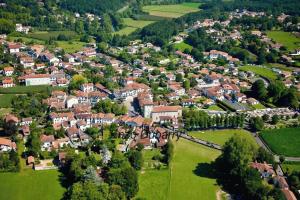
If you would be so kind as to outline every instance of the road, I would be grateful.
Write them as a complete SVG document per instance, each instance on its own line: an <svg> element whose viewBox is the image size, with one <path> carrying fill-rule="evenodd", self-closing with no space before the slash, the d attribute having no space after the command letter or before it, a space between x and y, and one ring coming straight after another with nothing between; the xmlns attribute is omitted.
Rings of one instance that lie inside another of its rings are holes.
<svg viewBox="0 0 300 200"><path fill-rule="evenodd" d="M180 134L179 136L186 139L202 145L212 148L219 150L223 149L222 148L221 146L207 141L201 140L185 134Z"/></svg>

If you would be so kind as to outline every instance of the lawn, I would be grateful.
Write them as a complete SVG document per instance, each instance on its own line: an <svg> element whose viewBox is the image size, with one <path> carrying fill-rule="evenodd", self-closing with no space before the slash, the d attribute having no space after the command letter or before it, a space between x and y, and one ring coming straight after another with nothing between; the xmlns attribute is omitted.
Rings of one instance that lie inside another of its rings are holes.
<svg viewBox="0 0 300 200"><path fill-rule="evenodd" d="M222 108L217 105L212 105L208 107L207 110L220 111L224 111Z"/></svg>
<svg viewBox="0 0 300 200"><path fill-rule="evenodd" d="M265 106L260 103L259 103L255 105L251 105L251 107L253 107L255 109L265 109Z"/></svg>
<svg viewBox="0 0 300 200"><path fill-rule="evenodd" d="M181 3L183 4L164 5L153 5L145 6L143 7L143 11L149 13L149 15L157 16L161 17L172 18L177 18L182 16L188 13L200 11L199 10L200 3Z"/></svg>
<svg viewBox="0 0 300 200"><path fill-rule="evenodd" d="M286 171L291 172L296 171L300 172L300 162L285 162L281 165L282 167L284 172L288 172Z"/></svg>
<svg viewBox="0 0 300 200"><path fill-rule="evenodd" d="M201 139L207 141L215 143L220 145L224 145L226 141L230 139L234 134L237 134L246 138L254 142L255 144L255 141L252 135L247 131L243 129L227 129L223 130L219 130L199 131L195 131L189 132L189 135L193 136L193 137Z"/></svg>
<svg viewBox="0 0 300 200"><path fill-rule="evenodd" d="M300 128L285 128L283 129L278 129L262 131L260 135L265 142L266 142L273 152L279 155L292 156L300 156Z"/></svg>
<svg viewBox="0 0 300 200"><path fill-rule="evenodd" d="M15 96L14 94L0 94L0 108L10 108L11 106L12 100Z"/></svg>
<svg viewBox="0 0 300 200"><path fill-rule="evenodd" d="M19 173L0 173L0 199L26 200L36 199L51 200L58 200L62 198L65 190L61 185L59 179L60 173L56 170L37 171L29 170L25 170Z"/></svg>
<svg viewBox="0 0 300 200"><path fill-rule="evenodd" d="M139 20L135 20L131 18L123 18L123 23L125 26L125 27L118 31L113 34L126 35L128 35L133 32L139 28L142 28L150 24L155 22L156 21Z"/></svg>
<svg viewBox="0 0 300 200"><path fill-rule="evenodd" d="M173 45L176 50L179 50L183 52L185 49L192 50L193 47L191 45L184 43L186 42L180 42L182 43L177 43Z"/></svg>
<svg viewBox="0 0 300 200"><path fill-rule="evenodd" d="M137 197L148 199L171 200L177 200L186 199L197 200L201 195L201 199L206 200L216 199L216 193L219 188L214 178L210 177L211 176L209 163L215 159L220 153L220 151L214 150L183 139L178 140L180 141L173 141L174 145L174 157L171 166L167 170L164 166L160 170L154 169L150 169L147 163L156 161L150 160L159 150L148 151L144 152L145 165L139 176L139 192Z"/></svg>
<svg viewBox="0 0 300 200"><path fill-rule="evenodd" d="M74 53L78 51L82 50L82 49L86 44L87 43L76 41L56 41L57 45L57 47L63 48L66 53Z"/></svg>
<svg viewBox="0 0 300 200"><path fill-rule="evenodd" d="M41 85L37 86L19 86L8 88L0 88L0 94L25 94L30 92L37 93L45 92L50 91L56 89L61 90L64 88L58 87L53 87L45 85Z"/></svg>
<svg viewBox="0 0 300 200"><path fill-rule="evenodd" d="M270 80L275 80L277 78L277 74L271 70L272 69L256 66L252 66L248 65L250 66L243 66L239 67L239 70L244 71L250 71L262 77L266 78Z"/></svg>
<svg viewBox="0 0 300 200"><path fill-rule="evenodd" d="M296 49L300 48L300 38L297 37L291 33L282 31L268 31L267 34L267 36L278 43L279 43L285 46L289 50L291 51Z"/></svg>

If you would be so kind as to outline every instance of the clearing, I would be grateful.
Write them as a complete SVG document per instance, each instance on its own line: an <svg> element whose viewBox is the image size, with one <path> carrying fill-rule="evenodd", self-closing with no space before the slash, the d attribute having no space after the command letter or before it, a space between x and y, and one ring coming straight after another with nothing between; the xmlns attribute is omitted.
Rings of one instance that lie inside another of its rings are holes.
<svg viewBox="0 0 300 200"><path fill-rule="evenodd" d="M149 13L149 15L162 17L171 18L177 18L189 13L199 11L199 6L202 4L198 3L181 3L183 4L165 5L153 5L145 6L143 7L143 11Z"/></svg>
<svg viewBox="0 0 300 200"><path fill-rule="evenodd" d="M0 190L2 191L0 194L0 199L28 200L35 199L51 200L55 200L62 199L65 190L62 186L60 182L60 173L56 170L35 171L31 170L25 170L19 173L0 173Z"/></svg>
<svg viewBox="0 0 300 200"><path fill-rule="evenodd" d="M297 37L293 34L289 32L279 31L267 31L267 36L278 43L279 43L285 46L290 51L292 51L296 49L300 48L300 38Z"/></svg>
<svg viewBox="0 0 300 200"><path fill-rule="evenodd" d="M142 197L147 199L174 200L186 199L197 200L201 195L201 199L208 200L216 199L216 192L220 189L212 173L210 163L219 156L221 152L216 150L211 149L183 139L177 141L173 140L174 148L174 157L169 168L163 166L159 169L150 168L151 164L148 163L155 162L151 158L156 154L158 150L148 151L148 153L144 154L145 165L139 176L139 192L137 197Z"/></svg>
<svg viewBox="0 0 300 200"><path fill-rule="evenodd" d="M250 141L251 139L255 144L255 141L251 133L243 129L226 129L222 130L217 130L199 131L195 131L189 132L189 135L193 136L193 137L207 141L221 145L224 145L226 141L236 134L246 138Z"/></svg>
<svg viewBox="0 0 300 200"><path fill-rule="evenodd" d="M176 50L179 50L183 52L185 49L189 49L187 50L191 51L193 47L190 45L184 42L179 42L181 43L177 43L173 45Z"/></svg>
<svg viewBox="0 0 300 200"><path fill-rule="evenodd" d="M260 135L262 138L267 144L273 152L279 155L300 157L300 128L286 128L282 129L266 130L261 132Z"/></svg>
<svg viewBox="0 0 300 200"><path fill-rule="evenodd" d="M155 22L156 21L139 20L135 20L131 18L123 18L123 23L125 26L125 27L118 31L113 34L126 35L128 35L140 28L142 28L150 24Z"/></svg>

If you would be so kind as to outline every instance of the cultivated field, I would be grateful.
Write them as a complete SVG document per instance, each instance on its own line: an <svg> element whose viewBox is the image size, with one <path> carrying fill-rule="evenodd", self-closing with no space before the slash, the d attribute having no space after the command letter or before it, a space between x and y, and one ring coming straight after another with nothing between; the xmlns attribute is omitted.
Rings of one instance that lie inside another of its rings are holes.
<svg viewBox="0 0 300 200"><path fill-rule="evenodd" d="M300 128L286 128L282 129L278 129L270 130L263 131L260 135L267 144L271 149L273 152L279 155L292 156L300 156Z"/></svg>
<svg viewBox="0 0 300 200"><path fill-rule="evenodd" d="M177 18L184 15L188 13L200 11L199 10L200 3L181 3L183 4L167 5L153 5L145 6L143 7L143 11L147 12L150 15L162 17L171 18Z"/></svg>
<svg viewBox="0 0 300 200"><path fill-rule="evenodd" d="M193 136L193 137L201 139L207 141L215 143L220 145L224 145L226 141L230 139L232 136L236 134L246 138L250 141L253 141L255 144L255 141L253 137L249 132L243 129L227 129L225 130L217 130L201 131L197 131L189 132L189 135Z"/></svg>
<svg viewBox="0 0 300 200"><path fill-rule="evenodd" d="M30 170L25 170L19 173L0 173L0 199L23 200L41 199L46 200L57 200L62 198L65 191L65 189L61 186L59 178L60 174L57 170L36 171Z"/></svg>
<svg viewBox="0 0 300 200"><path fill-rule="evenodd" d="M297 37L291 33L282 31L268 31L267 34L268 37L272 39L278 43L279 43L285 46L289 51L294 50L300 48L300 38Z"/></svg>
<svg viewBox="0 0 300 200"><path fill-rule="evenodd" d="M248 65L250 66L245 66L239 67L240 70L245 71L250 71L262 77L266 78L270 80L275 80L277 77L276 73L274 72L270 69L257 66L252 66Z"/></svg>
<svg viewBox="0 0 300 200"><path fill-rule="evenodd" d="M215 159L220 153L220 152L191 142L183 139L178 140L180 141L173 141L174 145L174 157L169 168L163 166L160 170L156 169L150 169L142 170L139 177L139 192L137 197L142 197L147 199L174 200L188 199L195 200L200 198L204 200L209 200L216 199L216 193L219 188L213 176L209 163ZM145 155L145 163L148 163L152 156Z"/></svg>
<svg viewBox="0 0 300 200"><path fill-rule="evenodd" d="M140 20L135 20L131 18L123 18L123 22L126 27L125 27L122 29L116 32L115 33L115 34L124 35L128 35L133 32L139 28L142 28L152 23L154 23L154 21Z"/></svg>

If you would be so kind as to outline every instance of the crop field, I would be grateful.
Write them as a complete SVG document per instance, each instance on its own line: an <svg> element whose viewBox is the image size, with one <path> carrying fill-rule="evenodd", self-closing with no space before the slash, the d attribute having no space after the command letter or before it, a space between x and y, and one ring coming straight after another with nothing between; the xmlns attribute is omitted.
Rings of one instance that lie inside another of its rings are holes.
<svg viewBox="0 0 300 200"><path fill-rule="evenodd" d="M31 170L25 170L19 173L0 173L0 199L25 200L39 199L48 200L55 200L62 199L65 189L61 185L60 180L60 173L56 170L35 171Z"/></svg>
<svg viewBox="0 0 300 200"><path fill-rule="evenodd" d="M267 34L268 37L272 39L278 43L279 43L287 47L287 49L291 51L296 49L300 48L300 38L298 37L297 37L291 33L282 31L268 31Z"/></svg>
<svg viewBox="0 0 300 200"><path fill-rule="evenodd" d="M135 20L131 18L123 18L123 22L125 26L125 27L118 31L113 34L126 35L128 35L135 31L139 28L142 28L150 24L155 22L156 21L140 20Z"/></svg>
<svg viewBox="0 0 300 200"><path fill-rule="evenodd" d="M290 156L300 156L300 128L286 128L282 129L278 129L262 131L260 135L262 138L273 152L279 155Z"/></svg>
<svg viewBox="0 0 300 200"><path fill-rule="evenodd" d="M189 199L194 200L199 199L199 197L204 200L209 200L216 199L216 193L219 189L216 180L211 172L210 162L220 155L220 151L214 150L191 142L183 139L177 141L173 140L174 146L174 157L169 168L163 167L160 169L149 169L146 164L145 170L142 170L139 176L139 192L137 197L148 199L171 200ZM152 151L152 155L144 155L145 163L148 163L152 156L156 153Z"/></svg>
<svg viewBox="0 0 300 200"><path fill-rule="evenodd" d="M199 9L200 3L181 3L183 4L165 5L153 5L145 6L143 7L143 11L150 13L148 14L150 15L162 17L171 18L177 18L189 13L199 11Z"/></svg>
<svg viewBox="0 0 300 200"><path fill-rule="evenodd" d="M240 70L245 71L250 71L262 77L266 78L270 80L275 80L277 78L277 74L271 70L272 69L257 66L253 66L247 65L249 66L245 66L239 67Z"/></svg>
<svg viewBox="0 0 300 200"><path fill-rule="evenodd" d="M244 137L250 141L253 141L255 144L255 140L254 139L249 132L243 129L228 129L224 130L218 130L200 131L195 131L189 132L189 136L190 135L196 138L211 142L221 145L224 145L226 141L236 134L241 136Z"/></svg>

